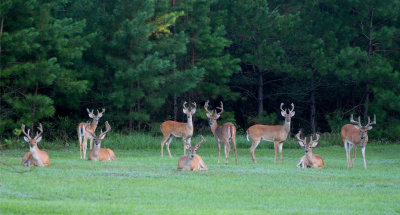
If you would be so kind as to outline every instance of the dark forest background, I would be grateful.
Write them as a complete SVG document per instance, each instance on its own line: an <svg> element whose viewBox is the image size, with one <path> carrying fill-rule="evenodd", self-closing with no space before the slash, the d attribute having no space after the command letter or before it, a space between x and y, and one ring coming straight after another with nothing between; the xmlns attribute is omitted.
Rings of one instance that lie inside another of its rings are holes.
<svg viewBox="0 0 400 215"><path fill-rule="evenodd" d="M365 125L368 116L377 115L377 124L371 132L376 139L398 140L400 132L400 63L400 2L396 0L269 0L114 0L0 0L0 139L8 138L18 134L22 122L31 126L41 122L47 131L48 138L76 138L76 127L80 121L89 121L86 109L107 108L99 124L102 128L107 119L115 130L126 134L137 132L153 132L158 135L160 122L167 120L187 121L181 107L184 101L197 102L197 112L194 116L195 131L209 129L203 107L205 101L209 100L213 109L223 101L225 111L219 122L233 121L241 134L254 123L271 124L283 124L279 106L282 101L287 109L294 102L296 114L292 120L292 127L296 130L303 127L306 133L325 132L338 133L343 125L349 121L350 113L360 117Z"/></svg>

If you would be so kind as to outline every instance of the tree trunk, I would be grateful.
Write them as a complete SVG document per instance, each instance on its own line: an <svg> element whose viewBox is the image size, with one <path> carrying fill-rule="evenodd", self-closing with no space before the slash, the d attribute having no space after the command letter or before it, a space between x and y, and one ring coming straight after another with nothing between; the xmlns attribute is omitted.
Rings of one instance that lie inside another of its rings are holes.
<svg viewBox="0 0 400 215"><path fill-rule="evenodd" d="M372 8L370 18L369 35L368 40L369 38L368 56L368 60L373 54L373 39L374 41L373 34L373 18L374 8ZM368 110L370 93L369 88L369 84L368 79L365 88L365 94L364 113L364 120L366 120L368 116ZM369 64L369 62L366 63Z"/></svg>
<svg viewBox="0 0 400 215"><path fill-rule="evenodd" d="M175 121L177 121L177 115L178 111L177 102L177 95L178 94L174 93L173 98L173 114L174 112L173 119ZM176 85L176 81L175 77L176 73L176 55L175 53L173 59L174 65L173 69L174 79L174 85ZM173 27L173 35L175 38L176 30L176 22L174 22ZM175 0L172 0L172 5L175 10Z"/></svg>
<svg viewBox="0 0 400 215"><path fill-rule="evenodd" d="M263 74L261 70L258 70L258 103L258 121L259 119L260 121L263 116L263 99L264 95L263 94ZM256 69L254 65L253 66L253 70L255 71Z"/></svg>
<svg viewBox="0 0 400 215"><path fill-rule="evenodd" d="M315 104L316 106L315 97L315 76L314 72L313 72L310 83L310 90L311 88L310 99L311 102L310 107L310 118L311 130L313 134L316 132L316 109Z"/></svg>

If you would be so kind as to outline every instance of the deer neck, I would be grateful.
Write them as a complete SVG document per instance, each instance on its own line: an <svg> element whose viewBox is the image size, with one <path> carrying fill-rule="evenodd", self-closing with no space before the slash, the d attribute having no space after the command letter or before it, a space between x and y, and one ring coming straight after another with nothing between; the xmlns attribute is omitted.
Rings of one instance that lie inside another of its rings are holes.
<svg viewBox="0 0 400 215"><path fill-rule="evenodd" d="M191 116L190 118L188 118L186 125L186 126L188 129L189 130L193 130L193 124Z"/></svg>
<svg viewBox="0 0 400 215"><path fill-rule="evenodd" d="M93 119L91 123L90 124L89 128L91 131L95 131L97 127L98 123L98 120L97 122Z"/></svg>
<svg viewBox="0 0 400 215"><path fill-rule="evenodd" d="M35 160L38 166L43 166L43 163L40 158L39 155L40 150L39 149L37 146L32 147L34 148L30 148L30 151L32 154L33 159Z"/></svg>
<svg viewBox="0 0 400 215"><path fill-rule="evenodd" d="M212 125L211 127L210 125L212 133L215 135L216 132L219 126L216 120L215 120Z"/></svg>
<svg viewBox="0 0 400 215"><path fill-rule="evenodd" d="M290 132L290 125L291 123L290 122L286 122L286 119L285 122L283 126L284 131L286 135Z"/></svg>

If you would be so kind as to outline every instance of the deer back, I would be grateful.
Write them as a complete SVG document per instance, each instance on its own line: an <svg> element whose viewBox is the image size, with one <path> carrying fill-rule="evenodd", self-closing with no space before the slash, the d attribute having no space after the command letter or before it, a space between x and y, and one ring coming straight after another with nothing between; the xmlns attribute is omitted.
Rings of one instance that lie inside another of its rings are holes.
<svg viewBox="0 0 400 215"><path fill-rule="evenodd" d="M280 142L285 141L288 135L288 132L283 125L263 125L258 124L251 126L247 131L247 133L251 139L262 139L268 141L276 141Z"/></svg>
<svg viewBox="0 0 400 215"><path fill-rule="evenodd" d="M166 121L162 123L160 127L162 132L164 136L168 135L172 135L171 134L177 137L191 137L193 134L193 126L188 125L188 123L185 123L173 121Z"/></svg>
<svg viewBox="0 0 400 215"><path fill-rule="evenodd" d="M360 129L358 129L352 124L345 124L341 129L341 136L343 141L346 140L350 141L351 142L356 145L362 144L361 143L361 138ZM365 145L368 141L368 135L369 134L365 133Z"/></svg>

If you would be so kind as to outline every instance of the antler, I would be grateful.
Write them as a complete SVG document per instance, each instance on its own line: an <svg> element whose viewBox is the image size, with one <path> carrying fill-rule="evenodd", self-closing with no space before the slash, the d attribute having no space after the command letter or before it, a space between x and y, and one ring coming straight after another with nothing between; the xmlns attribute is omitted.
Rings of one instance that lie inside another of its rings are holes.
<svg viewBox="0 0 400 215"><path fill-rule="evenodd" d="M300 138L301 134L301 130L299 130L299 131L295 136L297 140L302 142L305 143L306 143L306 136L304 140L303 140Z"/></svg>
<svg viewBox="0 0 400 215"><path fill-rule="evenodd" d="M221 115L222 114L224 110L223 109L223 103L221 100L221 107L218 107L216 108L222 110L218 113L216 114Z"/></svg>
<svg viewBox="0 0 400 215"><path fill-rule="evenodd" d="M30 130L29 128L27 134L25 130L25 126L26 125L22 124L21 128L24 135L30 139L33 139L31 138L29 132L30 134Z"/></svg>
<svg viewBox="0 0 400 215"><path fill-rule="evenodd" d="M311 136L310 139L311 137L310 141L313 142L318 142L320 138L320 134L318 133L316 133L316 138L317 139L313 140L313 135L311 135Z"/></svg>
<svg viewBox="0 0 400 215"><path fill-rule="evenodd" d="M282 106L285 104L283 103L281 103L280 107L281 111L284 111L286 114L286 110L283 110Z"/></svg>
<svg viewBox="0 0 400 215"><path fill-rule="evenodd" d="M39 125L41 126L37 127L40 132L39 134L37 131L35 138L34 137L35 140L41 136L43 132L43 127L41 123Z"/></svg>
<svg viewBox="0 0 400 215"><path fill-rule="evenodd" d="M204 106L204 108L209 114L213 115L213 111L210 112L208 109L209 105L208 107L209 100L207 100Z"/></svg>
<svg viewBox="0 0 400 215"><path fill-rule="evenodd" d="M187 102L185 101L183 104L183 108L187 110L188 110L188 107L186 107Z"/></svg>
<svg viewBox="0 0 400 215"><path fill-rule="evenodd" d="M98 114L96 115L99 115L104 113L105 111L105 107L104 109L103 107L102 112L99 113L98 109L97 108L97 112Z"/></svg>
<svg viewBox="0 0 400 215"><path fill-rule="evenodd" d="M371 125L375 125L376 123L376 116L374 113L374 121L370 122L370 117L368 117L368 124L365 126L367 127Z"/></svg>
<svg viewBox="0 0 400 215"><path fill-rule="evenodd" d="M350 122L354 124L356 124L360 126L361 128L362 126L361 127L360 115L358 118L358 122L356 121L354 121L353 116L353 114L351 114Z"/></svg>
<svg viewBox="0 0 400 215"><path fill-rule="evenodd" d="M89 114L93 114L94 109L93 108L91 112L88 108L86 109Z"/></svg>
<svg viewBox="0 0 400 215"><path fill-rule="evenodd" d="M107 120L105 123L106 127L106 131L104 133L101 129L101 132L99 136L100 137L101 137L111 130L111 126L109 124Z"/></svg>
<svg viewBox="0 0 400 215"><path fill-rule="evenodd" d="M291 103L292 108L293 109L289 110L289 114L294 111L294 105L295 104Z"/></svg>
<svg viewBox="0 0 400 215"><path fill-rule="evenodd" d="M201 146L200 145L204 142L205 142L205 140L203 136L201 134L200 136L202 140L198 143L196 145L197 148Z"/></svg>
<svg viewBox="0 0 400 215"><path fill-rule="evenodd" d="M195 109L197 107L196 102L191 103L195 106L191 109Z"/></svg>

